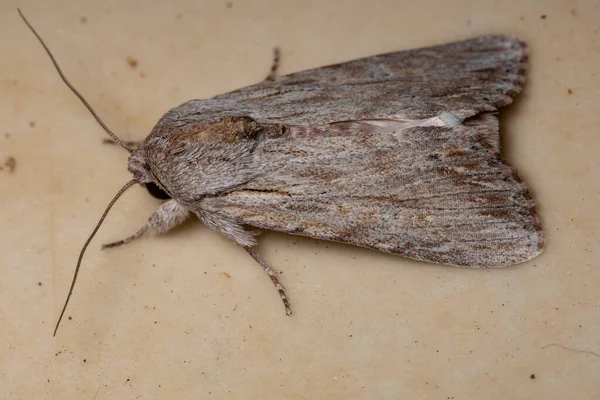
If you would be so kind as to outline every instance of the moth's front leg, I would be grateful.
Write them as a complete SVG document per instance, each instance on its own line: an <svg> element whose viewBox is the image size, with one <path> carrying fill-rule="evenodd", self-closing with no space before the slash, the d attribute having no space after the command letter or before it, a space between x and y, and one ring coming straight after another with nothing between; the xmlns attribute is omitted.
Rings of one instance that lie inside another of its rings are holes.
<svg viewBox="0 0 600 400"><path fill-rule="evenodd" d="M123 141L124 144L130 147L135 148L139 147L143 141ZM112 139L103 139L102 143L107 144L116 145L117 143Z"/></svg>
<svg viewBox="0 0 600 400"><path fill-rule="evenodd" d="M188 209L180 204L175 200L169 200L161 205L157 211L151 216L146 224L138 231L134 234L124 239L110 243L102 245L102 249L115 247L126 244L140 237L149 230L150 230L156 233L164 233L181 223L186 219L189 213Z"/></svg>

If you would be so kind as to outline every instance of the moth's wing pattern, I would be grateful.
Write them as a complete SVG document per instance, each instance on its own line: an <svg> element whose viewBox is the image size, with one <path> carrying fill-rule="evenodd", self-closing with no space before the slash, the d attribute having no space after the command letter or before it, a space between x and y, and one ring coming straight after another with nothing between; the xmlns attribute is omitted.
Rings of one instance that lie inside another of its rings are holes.
<svg viewBox="0 0 600 400"><path fill-rule="evenodd" d="M528 260L540 253L544 243L540 223L527 189L514 170L500 157L498 121L493 112L510 102L522 86L526 48L519 40L501 36L488 36L451 44L382 55L289 75L220 96L209 101L193 101L178 109L184 122L211 115L215 118L229 113L249 116L264 126L285 125L284 134L263 137L253 150L253 178L221 194L204 198L196 204L199 209L249 225L372 248L421 260L453 265L489 267L510 265Z"/></svg>
<svg viewBox="0 0 600 400"><path fill-rule="evenodd" d="M514 38L503 36L484 36L460 42L375 56L286 75L213 98L239 102L251 112L251 116L260 122L307 126L342 121L373 119L411 120L428 118L449 111L461 119L485 111L493 111L512 102L511 97L519 92L524 81L523 76L527 52L525 44Z"/></svg>
<svg viewBox="0 0 600 400"><path fill-rule="evenodd" d="M483 114L454 127L384 127L352 122L334 125L325 140L319 135L299 135L294 141L268 140L257 151L257 163L269 161L272 170L224 195L205 199L201 207L215 213L230 216L242 223L269 229L372 248L416 259L452 265L489 267L510 265L531 259L541 252L543 241L540 223L527 189L514 170L500 156L497 145L498 129L497 118L490 114ZM362 135L348 135L351 130L359 130Z"/></svg>

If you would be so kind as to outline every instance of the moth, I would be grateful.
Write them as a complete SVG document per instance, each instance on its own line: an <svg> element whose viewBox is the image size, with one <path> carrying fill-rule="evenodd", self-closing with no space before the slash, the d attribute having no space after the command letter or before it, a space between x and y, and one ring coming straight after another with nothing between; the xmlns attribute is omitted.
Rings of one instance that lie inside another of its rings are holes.
<svg viewBox="0 0 600 400"><path fill-rule="evenodd" d="M355 245L429 262L464 267L503 267L531 260L542 251L544 240L539 218L528 190L513 167L501 157L497 111L510 103L523 86L527 53L526 44L510 36L490 35L443 45L379 55L277 77L271 75L263 82L205 100L192 100L170 110L161 118L146 139L135 148L122 141L99 121L114 141L130 153L127 166L133 177L116 195L83 248L60 320L71 296L84 251L117 198L134 183L144 185L153 196L166 200L138 232L103 248L126 244L147 232L164 233L193 215L243 248L266 270L279 292L287 314L292 314L289 302L273 270L252 250L258 240L248 226Z"/></svg>

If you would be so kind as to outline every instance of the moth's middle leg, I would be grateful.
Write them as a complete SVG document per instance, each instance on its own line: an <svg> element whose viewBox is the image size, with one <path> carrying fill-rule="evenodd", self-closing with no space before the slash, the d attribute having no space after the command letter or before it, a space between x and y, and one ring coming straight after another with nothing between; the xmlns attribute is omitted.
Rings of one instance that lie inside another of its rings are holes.
<svg viewBox="0 0 600 400"><path fill-rule="evenodd" d="M276 275L276 273L272 268L268 266L264 260L249 247L243 247L265 271L269 276L279 293L284 305L286 313L288 316L292 314L292 312L288 298L285 292L283 287L280 283Z"/></svg>
<svg viewBox="0 0 600 400"><path fill-rule="evenodd" d="M182 206L176 200L169 200L161 205L157 211L152 215L144 226L134 234L124 239L102 245L102 249L115 247L126 244L140 237L149 230L150 230L156 233L164 233L171 229L185 220L189 213L188 209Z"/></svg>

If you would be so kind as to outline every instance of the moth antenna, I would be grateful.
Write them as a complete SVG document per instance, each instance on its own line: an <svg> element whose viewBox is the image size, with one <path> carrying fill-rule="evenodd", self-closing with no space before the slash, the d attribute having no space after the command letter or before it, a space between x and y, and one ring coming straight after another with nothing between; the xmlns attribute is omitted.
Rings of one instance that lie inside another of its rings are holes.
<svg viewBox="0 0 600 400"><path fill-rule="evenodd" d="M63 73L53 55L41 37L25 17L19 8L17 8L18 13L28 27L36 37L43 47L49 56L55 68L63 81L69 88L79 99L99 124L105 131L117 144L131 153L133 152L133 148L129 146L117 137L104 123L96 113L91 106L75 87L70 83Z"/></svg>
<svg viewBox="0 0 600 400"><path fill-rule="evenodd" d="M75 284L80 268L83 256L88 246L96 234L106 217L108 213L112 207L121 195L128 189L138 181L135 180L131 180L123 186L113 198L109 204L106 208L102 216L98 222L96 226L86 241L81 250L78 259L74 274L70 288L66 299L55 328L53 335L54 337L56 335L58 328L65 312L73 291Z"/></svg>

